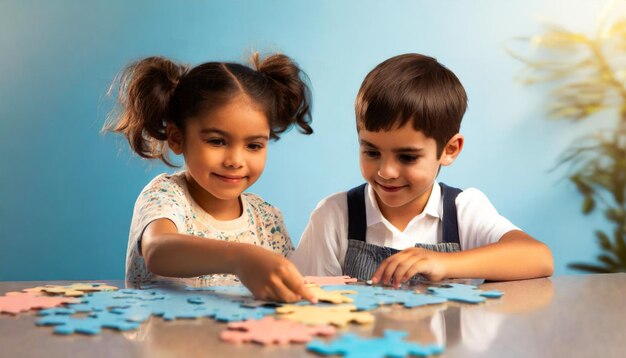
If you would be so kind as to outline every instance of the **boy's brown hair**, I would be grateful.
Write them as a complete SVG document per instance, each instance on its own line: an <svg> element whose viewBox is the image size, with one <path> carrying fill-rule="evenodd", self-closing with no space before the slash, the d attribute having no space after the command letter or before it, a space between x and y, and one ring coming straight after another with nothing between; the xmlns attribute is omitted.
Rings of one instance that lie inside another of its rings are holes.
<svg viewBox="0 0 626 358"><path fill-rule="evenodd" d="M461 83L454 73L441 64L434 58L418 54L403 54L389 59L376 66L365 78L358 93L355 105L357 124L357 130L365 129L369 131L386 131L402 127L411 119L415 130L423 132L426 137L435 138L437 145L437 157L439 157L448 141L460 130L461 121L467 107L467 95Z"/></svg>

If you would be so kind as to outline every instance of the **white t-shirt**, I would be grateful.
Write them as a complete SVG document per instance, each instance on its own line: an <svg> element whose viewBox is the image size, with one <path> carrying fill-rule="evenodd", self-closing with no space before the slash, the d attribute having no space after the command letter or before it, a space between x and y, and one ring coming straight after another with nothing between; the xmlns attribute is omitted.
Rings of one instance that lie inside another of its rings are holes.
<svg viewBox="0 0 626 358"><path fill-rule="evenodd" d="M344 262L348 244L348 215L347 192L340 192L323 199L313 212L296 250L290 257L303 275L327 276L342 275ZM442 230L443 204L441 186L435 184L423 212L411 220L404 231L400 231L384 218L378 206L373 189L368 185L365 200L367 231L366 242L374 245L390 247L401 250L412 247L416 244L436 244L442 242ZM469 188L460 193L456 199L460 246L462 251L497 242L507 232L519 229L504 217L500 215L482 192L474 188Z"/></svg>
<svg viewBox="0 0 626 358"><path fill-rule="evenodd" d="M184 176L184 171L173 175L162 174L153 179L142 191L135 204L134 212L130 230L126 262L126 280L134 282L145 282L161 278L148 271L143 258L139 253L137 244L148 224L155 220L163 218L171 220L176 226L179 233L189 235L227 241L248 243L263 247L285 256L293 250L293 245L284 224L280 210L265 201L255 194L245 193L240 196L243 208L241 217L228 221L219 221L203 210L194 200L188 190L187 183ZM214 281L222 281L232 275L207 275L201 277L203 284L210 284Z"/></svg>

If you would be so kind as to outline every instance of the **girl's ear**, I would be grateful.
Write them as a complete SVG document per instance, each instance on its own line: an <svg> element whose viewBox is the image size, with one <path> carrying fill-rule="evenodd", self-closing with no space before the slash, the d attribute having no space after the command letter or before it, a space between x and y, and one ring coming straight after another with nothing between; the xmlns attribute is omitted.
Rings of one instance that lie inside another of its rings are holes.
<svg viewBox="0 0 626 358"><path fill-rule="evenodd" d="M171 150L177 155L182 154L184 145L184 138L183 134L177 126L169 122L166 127L166 131L168 144Z"/></svg>
<svg viewBox="0 0 626 358"><path fill-rule="evenodd" d="M460 153L463 147L464 141L464 137L459 132L450 139L444 148L442 152L441 156L439 160L441 165L446 166L451 165Z"/></svg>

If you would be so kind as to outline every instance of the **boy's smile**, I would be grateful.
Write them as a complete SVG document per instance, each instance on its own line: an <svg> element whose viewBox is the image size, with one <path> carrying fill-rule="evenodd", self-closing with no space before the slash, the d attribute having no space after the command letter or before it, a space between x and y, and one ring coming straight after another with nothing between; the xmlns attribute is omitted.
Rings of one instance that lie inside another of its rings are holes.
<svg viewBox="0 0 626 358"><path fill-rule="evenodd" d="M383 216L395 226L402 231L411 219L422 212L429 198L440 165L449 165L455 158L450 159L445 150L438 159L437 154L437 145L435 139L427 137L420 131L414 129L410 120L405 126L387 131L373 132L361 127L358 133L361 153L360 158L361 171L364 178L372 187L376 194L376 199Z"/></svg>

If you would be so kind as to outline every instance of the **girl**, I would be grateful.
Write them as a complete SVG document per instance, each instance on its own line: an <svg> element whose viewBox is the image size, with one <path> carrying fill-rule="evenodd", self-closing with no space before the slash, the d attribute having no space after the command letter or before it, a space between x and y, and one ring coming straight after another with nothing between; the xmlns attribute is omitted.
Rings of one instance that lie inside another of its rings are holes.
<svg viewBox="0 0 626 358"><path fill-rule="evenodd" d="M268 142L293 125L297 125L302 133L311 135L310 119L310 93L300 69L286 55L274 54L261 62L257 53L252 58L253 68L234 63L209 62L190 69L161 57L146 58L127 67L120 77L119 98L120 110L104 128L125 135L132 149L144 158L161 160L171 167L168 150L184 157L185 170L174 175L160 174L144 188L136 202L130 232L126 264L126 280L142 282L152 280L160 276L175 277L202 277L210 284L223 274L234 274L259 299L293 302L302 299L315 300L294 265L284 258L293 248L279 210L255 195L243 192L259 178L265 166Z"/></svg>

